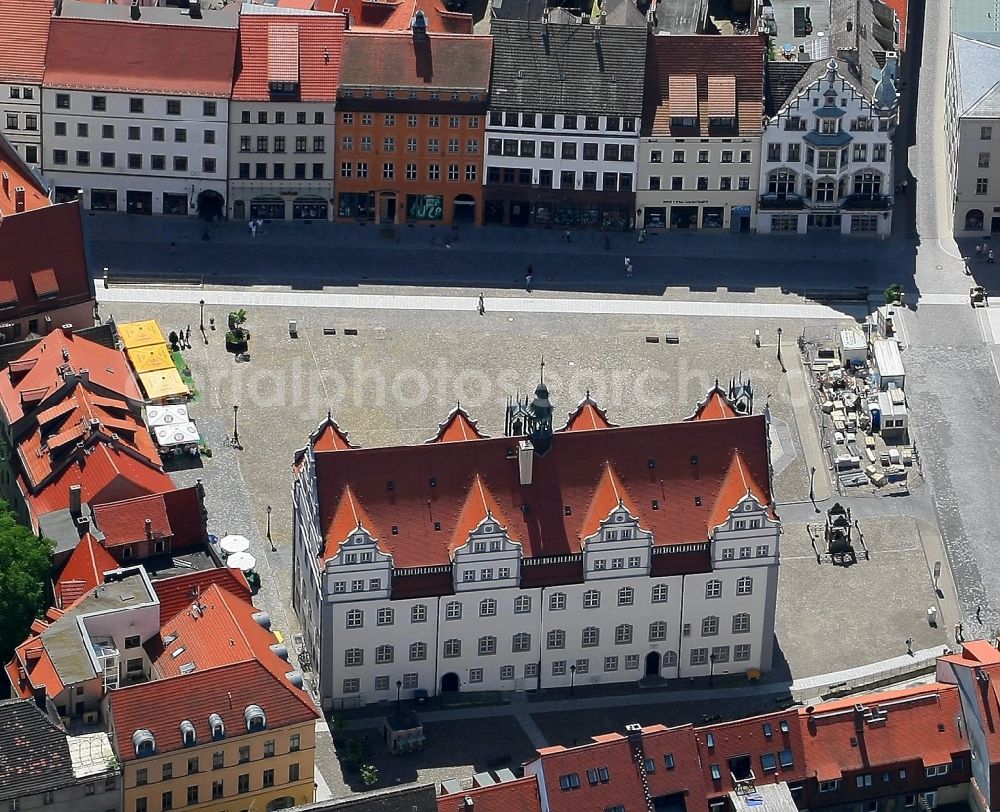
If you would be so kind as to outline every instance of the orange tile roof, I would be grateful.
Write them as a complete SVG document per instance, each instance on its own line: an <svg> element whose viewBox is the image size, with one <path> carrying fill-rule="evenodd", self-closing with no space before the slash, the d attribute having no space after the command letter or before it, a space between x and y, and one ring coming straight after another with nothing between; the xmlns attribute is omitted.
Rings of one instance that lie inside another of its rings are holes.
<svg viewBox="0 0 1000 812"><path fill-rule="evenodd" d="M451 547L452 552L463 546L468 542L469 536L485 519L491 518L504 529L508 529L508 523L495 497L478 474L474 479L463 507L455 524L455 529ZM515 543L519 540L508 531L509 538Z"/></svg>
<svg viewBox="0 0 1000 812"><path fill-rule="evenodd" d="M158 493L95 506L93 510L95 522L98 528L105 537L105 545L111 548L147 540L146 520L152 521L150 530L153 539L171 538L174 534L167 512L164 497Z"/></svg>
<svg viewBox="0 0 1000 812"><path fill-rule="evenodd" d="M739 449L734 451L729 468L718 493L709 526L713 528L728 521L730 512L748 494L754 497L764 508L769 508L769 502L763 490L755 481L747 466Z"/></svg>
<svg viewBox="0 0 1000 812"><path fill-rule="evenodd" d="M460 34L439 34L416 46L410 34L404 31L356 31L353 26L345 36L344 55L341 70L340 89L365 87L419 88L424 90L462 88L484 91L489 88L492 62L492 37ZM380 1L377 6L389 5Z"/></svg>
<svg viewBox="0 0 1000 812"><path fill-rule="evenodd" d="M54 16L50 27L44 82L46 86L117 92L144 92L227 98L231 92L235 61L237 33L235 29L189 25L169 25L130 21L79 19Z"/></svg>
<svg viewBox="0 0 1000 812"><path fill-rule="evenodd" d="M24 82L40 84L44 73L46 47L53 4L37 0L1 0L0 5L0 73L6 82Z"/></svg>
<svg viewBox="0 0 1000 812"><path fill-rule="evenodd" d="M906 51L909 0L882 0L895 12L899 26L899 50Z"/></svg>
<svg viewBox="0 0 1000 812"><path fill-rule="evenodd" d="M65 609L69 607L85 593L104 583L103 572L117 569L120 565L114 558L90 533L86 533L74 549L58 578L55 587L56 598L60 606Z"/></svg>
<svg viewBox="0 0 1000 812"><path fill-rule="evenodd" d="M267 729L276 730L295 725L311 723L320 716L304 691L293 686L283 677L278 677L261 663L251 660L221 667L120 688L108 694L113 741L119 759L124 762L137 760L131 737L137 729L148 729L154 734L157 753L168 753L183 750L179 724L183 719L193 722L198 742L211 741L208 717L216 712L222 718L228 740L246 734L245 709L253 703L265 712Z"/></svg>
<svg viewBox="0 0 1000 812"><path fill-rule="evenodd" d="M357 447L350 442L347 435L328 414L327 420L322 424L312 440L314 450L320 451L337 450L349 450Z"/></svg>
<svg viewBox="0 0 1000 812"><path fill-rule="evenodd" d="M839 779L844 773L913 761L922 761L925 766L951 763L953 755L968 750L969 745L956 718L962 714L962 707L957 686L940 683L932 683L911 688L884 692L817 705L810 714L804 710L800 714L801 731L807 751L809 772L820 781ZM877 708L886 714L885 721L874 723L864 720L861 734L856 731L855 707L859 703L867 711Z"/></svg>
<svg viewBox="0 0 1000 812"><path fill-rule="evenodd" d="M269 648L279 643L273 634L256 623L251 617L257 610L248 600L236 596L215 582L202 591L198 597L199 611L193 609L194 599L185 605L173 617L162 619L158 644L148 647L153 667L159 677L168 677L184 673L181 669L193 665L196 671L204 671L235 663L253 660L259 661L277 676L282 677L294 668Z"/></svg>
<svg viewBox="0 0 1000 812"><path fill-rule="evenodd" d="M332 7L338 11L350 15L350 30L362 29L392 31L408 31L417 10L423 11L429 33L472 34L474 25L473 14L448 11L439 0L424 2L417 0L332 0Z"/></svg>
<svg viewBox="0 0 1000 812"><path fill-rule="evenodd" d="M567 423L558 431L580 431L602 429L616 427L607 418L605 410L601 409L588 393L587 395L570 414Z"/></svg>
<svg viewBox="0 0 1000 812"><path fill-rule="evenodd" d="M325 535L325 544L321 559L325 560L336 555L341 544L358 528L363 528L375 537L374 524L348 484L344 489L338 503L336 511Z"/></svg>
<svg viewBox="0 0 1000 812"><path fill-rule="evenodd" d="M0 214L4 217L50 207L52 204L46 188L36 175L18 154L6 138L0 136ZM24 190L23 206L18 205L18 187ZM0 25L0 42L3 38L2 30L10 21L0 17L3 21ZM0 4L0 16L5 5ZM38 271L40 266L36 265L33 270ZM4 56L0 56L1 64Z"/></svg>
<svg viewBox="0 0 1000 812"><path fill-rule="evenodd" d="M236 79L233 88L233 100L265 101L269 99L269 38L280 32L290 35L295 40L294 47L299 56L294 65L300 89L295 101L335 101L347 18L338 14L282 14L245 14L240 17L239 48ZM311 8L312 0L304 0L297 8Z"/></svg>
<svg viewBox="0 0 1000 812"><path fill-rule="evenodd" d="M705 541L711 536L714 506L724 503L729 509L734 449L740 449L741 477L753 483L764 504L768 504L769 467L765 420L760 414L729 419L555 433L548 453L533 460L533 484L520 486L517 460L507 455L514 442L507 437L461 442L353 450L349 454L315 451L315 468L326 557L334 553L357 525L358 505L364 505L364 527L379 539L380 548L393 556L394 566L404 568L448 564L459 518L477 475L489 486L508 522L508 532L523 545L525 556L536 557L579 553L586 515L608 462L629 495L641 526L652 532L656 546ZM649 475L649 460L656 466L656 478ZM656 511L650 506L654 499L661 503ZM399 534L389 533L395 524Z"/></svg>
<svg viewBox="0 0 1000 812"><path fill-rule="evenodd" d="M221 567L207 570L197 571L169 578L154 581L153 586L160 603L160 624L164 624L183 610L190 606L194 599L206 591L213 585L218 585L237 598L249 603L251 599L251 590L242 572L236 569Z"/></svg>
<svg viewBox="0 0 1000 812"><path fill-rule="evenodd" d="M439 795L437 800L439 812L462 812L468 808L473 808L477 812L542 812L541 801L536 777L532 775L518 780L504 782L488 787L474 788L449 795ZM465 798L472 798L474 807L466 806Z"/></svg>
<svg viewBox="0 0 1000 812"><path fill-rule="evenodd" d="M639 513L611 463L606 463L592 498L584 521L579 531L579 536L581 540L588 538L597 532L608 516L622 504L634 518Z"/></svg>
<svg viewBox="0 0 1000 812"><path fill-rule="evenodd" d="M483 439L487 436L478 429L477 425L459 403L449 414L444 423L439 424L437 433L425 442L429 443L451 442L477 439Z"/></svg>
<svg viewBox="0 0 1000 812"><path fill-rule="evenodd" d="M35 621L32 625L31 631L27 639L15 648L14 658L4 667L15 692L23 698L31 698L35 688L45 688L48 696L52 698L62 692L65 688L40 637L43 631L49 627L49 623L44 621ZM45 614L50 621L57 619L50 611Z"/></svg>
<svg viewBox="0 0 1000 812"><path fill-rule="evenodd" d="M72 332L57 329L42 339L17 360L0 371L0 405L9 424L18 420L27 412L22 403L22 396L26 391L40 390L44 399L65 384L63 369L78 376L81 370L88 370L91 383L104 395L115 395L135 401L142 400L123 353L96 343Z"/></svg>

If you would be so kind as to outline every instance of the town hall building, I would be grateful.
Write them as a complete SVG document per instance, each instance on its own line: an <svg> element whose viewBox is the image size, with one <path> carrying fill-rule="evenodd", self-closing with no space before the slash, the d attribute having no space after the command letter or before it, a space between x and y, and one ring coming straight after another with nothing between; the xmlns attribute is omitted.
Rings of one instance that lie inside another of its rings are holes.
<svg viewBox="0 0 1000 812"><path fill-rule="evenodd" d="M673 424L615 427L588 394L561 428L553 429L553 407L543 381L530 403L508 403L507 436L487 438L459 406L426 444L389 448L357 449L329 415L295 459L293 601L301 622L315 690L325 709L451 691L516 690L767 671L772 663L780 529L772 501L766 418L749 413L746 387L712 389L690 418Z"/></svg>

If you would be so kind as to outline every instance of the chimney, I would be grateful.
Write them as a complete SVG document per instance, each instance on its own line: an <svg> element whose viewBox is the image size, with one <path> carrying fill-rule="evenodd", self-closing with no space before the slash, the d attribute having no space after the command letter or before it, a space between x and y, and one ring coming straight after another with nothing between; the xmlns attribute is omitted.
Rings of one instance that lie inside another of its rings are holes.
<svg viewBox="0 0 1000 812"><path fill-rule="evenodd" d="M474 809L474 799L470 796L465 796L462 803L462 809L465 812L472 812Z"/></svg>
<svg viewBox="0 0 1000 812"><path fill-rule="evenodd" d="M533 468L534 448L532 444L529 440L521 440L518 445L518 461L521 486L531 485L533 477Z"/></svg>
<svg viewBox="0 0 1000 812"><path fill-rule="evenodd" d="M90 379L89 373L89 369L79 369L78 376L81 383L89 383Z"/></svg>
<svg viewBox="0 0 1000 812"><path fill-rule="evenodd" d="M71 485L69 488L69 509L70 513L74 518L80 516L82 512L81 497L82 489L80 485Z"/></svg>
<svg viewBox="0 0 1000 812"><path fill-rule="evenodd" d="M139 0L132 0L131 5L130 12L130 16L131 20L136 21L140 20L141 14Z"/></svg>
<svg viewBox="0 0 1000 812"><path fill-rule="evenodd" d="M90 516L81 516L76 518L76 522L78 533L82 536L90 531Z"/></svg>
<svg viewBox="0 0 1000 812"><path fill-rule="evenodd" d="M864 733L865 711L865 707L859 703L854 706L854 726L856 734L860 735Z"/></svg>
<svg viewBox="0 0 1000 812"><path fill-rule="evenodd" d="M200 0L189 0L189 17L192 19L202 19L202 11L200 3Z"/></svg>
<svg viewBox="0 0 1000 812"><path fill-rule="evenodd" d="M9 198L9 175L7 171L3 171L2 176L2 186L4 195Z"/></svg>
<svg viewBox="0 0 1000 812"><path fill-rule="evenodd" d="M147 518L145 520L145 531L147 540L152 541L153 539L153 534L152 523L151 519Z"/></svg>
<svg viewBox="0 0 1000 812"><path fill-rule="evenodd" d="M33 698L36 705L44 714L48 715L48 709L46 688L43 686L33 689Z"/></svg>
<svg viewBox="0 0 1000 812"><path fill-rule="evenodd" d="M23 186L15 187L15 212L25 212L25 190Z"/></svg>
<svg viewBox="0 0 1000 812"><path fill-rule="evenodd" d="M411 21L412 38L414 43L425 42L428 40L427 25L426 18L424 14L421 10L417 10Z"/></svg>

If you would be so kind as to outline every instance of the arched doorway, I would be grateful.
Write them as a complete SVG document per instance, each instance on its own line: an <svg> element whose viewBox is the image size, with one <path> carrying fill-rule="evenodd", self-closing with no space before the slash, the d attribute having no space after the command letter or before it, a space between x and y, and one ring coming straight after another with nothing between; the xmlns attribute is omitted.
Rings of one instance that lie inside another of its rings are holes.
<svg viewBox="0 0 1000 812"><path fill-rule="evenodd" d="M266 812L274 812L295 806L295 799L291 796L282 796L269 802L266 807Z"/></svg>
<svg viewBox="0 0 1000 812"><path fill-rule="evenodd" d="M653 651L646 656L645 663L645 676L660 676L660 671L661 657L659 653L655 651Z"/></svg>
<svg viewBox="0 0 1000 812"><path fill-rule="evenodd" d="M198 214L200 218L211 222L224 217L225 203L223 196L215 190L205 190L198 194L197 200Z"/></svg>
<svg viewBox="0 0 1000 812"><path fill-rule="evenodd" d="M965 231L979 231L983 230L984 224L984 214L982 210L978 209L970 209L965 216Z"/></svg>
<svg viewBox="0 0 1000 812"><path fill-rule="evenodd" d="M441 693L451 693L459 691L460 683L458 675L452 671L443 675L441 679Z"/></svg>
<svg viewBox="0 0 1000 812"><path fill-rule="evenodd" d="M476 205L475 200L471 195L465 194L460 194L454 199L453 210L453 222L461 224L475 224L476 220Z"/></svg>
<svg viewBox="0 0 1000 812"><path fill-rule="evenodd" d="M286 205L284 200L280 197L276 195L264 195L253 198L250 202L250 218L274 221L283 221L285 217Z"/></svg>

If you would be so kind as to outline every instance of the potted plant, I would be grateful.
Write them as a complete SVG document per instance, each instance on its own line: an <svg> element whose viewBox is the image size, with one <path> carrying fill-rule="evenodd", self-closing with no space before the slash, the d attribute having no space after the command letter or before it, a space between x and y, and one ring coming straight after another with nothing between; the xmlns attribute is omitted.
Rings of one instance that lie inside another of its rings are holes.
<svg viewBox="0 0 1000 812"><path fill-rule="evenodd" d="M228 331L226 335L226 350L232 353L242 353L247 351L250 332L245 326L248 317L245 309L240 309L230 313L228 317Z"/></svg>
<svg viewBox="0 0 1000 812"><path fill-rule="evenodd" d="M371 788L375 786L379 779L379 773L378 768L374 765L366 764L361 767L361 775L363 783L366 787Z"/></svg>

